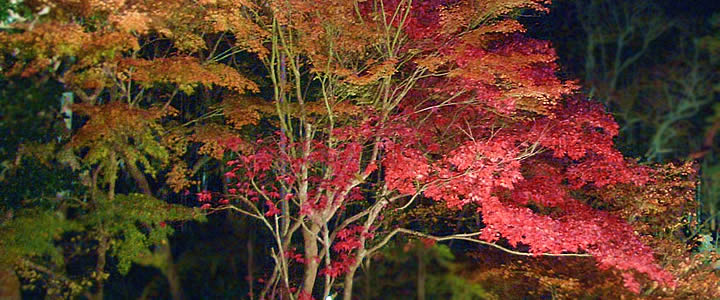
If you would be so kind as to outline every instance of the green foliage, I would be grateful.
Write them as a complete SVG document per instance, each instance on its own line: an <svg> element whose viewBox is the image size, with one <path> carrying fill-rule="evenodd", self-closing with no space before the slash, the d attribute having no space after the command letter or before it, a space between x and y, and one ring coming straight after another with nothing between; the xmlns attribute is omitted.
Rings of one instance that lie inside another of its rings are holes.
<svg viewBox="0 0 720 300"><path fill-rule="evenodd" d="M9 22L10 12L12 8L13 4L9 1L5 0L7 1L0 1L0 22L5 23Z"/></svg>
<svg viewBox="0 0 720 300"><path fill-rule="evenodd" d="M191 220L204 221L206 217L199 210L178 205L173 205L152 197L140 194L119 195L112 200L102 198L97 203L97 207L85 202L70 202L70 199L40 200L34 201L35 207L19 210L20 215L12 216L0 225L0 251L5 254L0 257L0 265L13 266L25 259L39 260L41 264L49 263L53 271L63 274L69 257L90 253L94 240L110 238L110 254L116 258L117 262L116 268L120 274L127 274L133 263L148 265L162 269L166 260L165 253L156 250L166 245L174 229L165 223ZM87 274L83 275L76 274L75 277L88 275L97 280L102 280L102 275ZM63 245L72 244L76 252L67 252ZM83 286L92 286L87 279L83 279ZM25 270L21 274L37 274ZM63 235L72 232L74 237ZM67 218L65 211L72 211ZM69 280L66 284L76 284ZM61 209L55 206L66 207Z"/></svg>
<svg viewBox="0 0 720 300"><path fill-rule="evenodd" d="M167 113L155 108L146 110L131 107L121 103L114 103L101 106L77 105L73 106L78 113L90 116L90 120L79 130L70 145L79 152L87 151L83 159L85 165L101 164L107 170L105 179L108 183L115 180L117 164L110 156L120 154L115 160L123 158L126 164L135 164L140 163L151 176L155 175L155 169L148 158L163 164L168 162L168 152L158 141L155 135L163 129L156 121Z"/></svg>
<svg viewBox="0 0 720 300"><path fill-rule="evenodd" d="M427 260L426 264L436 264L444 269L445 272L432 273L428 278L426 290L431 291L432 299L439 298L455 300L484 299L488 297L486 290L479 284L471 282L457 273L459 265L455 260L455 257L448 246L437 244L428 249L424 249L421 251L428 251L430 255L424 256L421 258Z"/></svg>
<svg viewBox="0 0 720 300"><path fill-rule="evenodd" d="M119 194L111 201L106 199L99 201L99 206L94 209L87 215L83 217L83 224L91 229L99 227L103 228L103 233L112 237L112 254L118 258L118 271L122 274L127 274L133 262L162 268L162 260L160 256L152 251L156 247L167 244L168 236L172 234L173 230L171 226L167 226L165 222L195 220L205 221L205 216L196 209L170 204L155 198L141 194L133 194L125 195Z"/></svg>
<svg viewBox="0 0 720 300"><path fill-rule="evenodd" d="M4 254L0 256L0 265L12 265L19 259L25 257L33 257L48 258L54 264L60 266L64 264L62 251L54 243L61 237L62 233L73 230L78 230L81 228L79 224L71 220L67 220L62 214L50 210L42 209L26 209L21 211L21 214L4 223L0 224L0 250Z"/></svg>
<svg viewBox="0 0 720 300"><path fill-rule="evenodd" d="M459 273L462 263L458 262L448 246L440 244L430 245L416 241L411 241L404 245L399 242L383 250L380 256L381 263L376 263L365 276L371 276L372 288L371 297L381 297L387 299L409 299L417 297L417 284L419 272L424 273L425 289L425 295L427 299L448 299L457 300L486 299L491 296L480 284L472 282ZM393 278L389 281L382 278ZM362 287L358 290L362 293Z"/></svg>
<svg viewBox="0 0 720 300"><path fill-rule="evenodd" d="M40 279L31 283L50 298L50 291L78 281L86 292L102 294L102 282L111 274L126 275L134 263L154 267L165 273L172 261L169 255L169 238L178 222L205 219L199 210L167 203L179 195L168 194L164 181L167 167L183 158L188 142L185 136L166 144L167 127L179 127L207 109L205 102L219 102L222 98L216 92L198 94L194 89L209 91L212 86L221 86L237 92L258 88L225 64L209 64L203 58L206 53L186 53L193 65L181 61L169 70L161 59L152 68L122 64L121 60L150 60L177 56L173 47L165 45L167 31L150 33L161 39L146 39L148 31L122 27L144 23L133 19L115 23L104 8L135 10L138 6L94 1L26 1L29 7L0 0L0 147L0 246L0 263L15 266L23 271L18 275ZM66 127L63 122L59 99L62 92L74 92L73 125ZM158 2L161 8L148 10L154 20L167 20L172 4ZM10 7L21 17L8 26ZM166 93L170 82L179 87L179 95ZM138 190L151 194L154 190L161 199L139 194L126 194ZM51 277L63 277L63 284L49 284ZM149 74L148 81L156 84L143 84L142 71ZM159 21L151 26L164 26L165 21ZM183 114L178 117L175 107L180 107ZM129 15L119 11L114 17ZM218 143L210 138L202 143ZM83 291L73 289L74 296ZM187 20L180 18L183 28ZM21 261L33 263L19 266Z"/></svg>

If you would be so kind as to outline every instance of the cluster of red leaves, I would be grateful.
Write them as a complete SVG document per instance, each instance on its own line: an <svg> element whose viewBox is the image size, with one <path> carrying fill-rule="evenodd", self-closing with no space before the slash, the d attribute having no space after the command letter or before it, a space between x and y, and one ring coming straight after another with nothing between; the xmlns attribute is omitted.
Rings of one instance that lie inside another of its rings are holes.
<svg viewBox="0 0 720 300"><path fill-rule="evenodd" d="M212 199L212 195L210 192L206 191L202 191L202 192L196 194L198 201L199 202L203 203L206 202L210 202Z"/></svg>
<svg viewBox="0 0 720 300"><path fill-rule="evenodd" d="M230 204L228 199L218 197L214 197L212 192L205 190L195 194L197 200L201 205L200 209L209 209L214 206ZM186 194L190 194L187 191Z"/></svg>
<svg viewBox="0 0 720 300"><path fill-rule="evenodd" d="M356 257L351 253L356 249L361 247L361 242L360 237L363 236L367 239L372 239L375 235L370 231L366 232L362 226L352 226L338 231L336 237L338 241L333 244L332 248L336 254L329 266L327 266L319 271L319 275L324 275L326 274L332 277L340 276L344 274L349 270L349 266L355 263Z"/></svg>
<svg viewBox="0 0 720 300"><path fill-rule="evenodd" d="M548 42L529 38L521 34L525 28L516 21L506 18L505 14L520 8L545 10L541 4L547 1L455 1L437 0L412 2L404 1L388 1L383 3L384 13L373 13L375 7L369 2L361 4L361 10L371 19L383 18L388 25L399 27L410 38L403 50L421 52L413 60L414 66L432 71L443 70L448 75L425 79L423 88L430 92L420 99L427 99L438 94L458 97L455 102L474 101L482 105L482 109L510 116L520 110L544 114L565 94L572 92L577 86L572 82L564 82L554 75L558 69L555 51ZM404 16L408 5L412 6Z"/></svg>
<svg viewBox="0 0 720 300"><path fill-rule="evenodd" d="M355 257L347 252L339 252L332 261L329 266L322 268L318 273L319 276L329 275L331 277L336 277L341 276L346 273L351 265L355 263Z"/></svg>
<svg viewBox="0 0 720 300"><path fill-rule="evenodd" d="M288 193L281 195L278 185L274 184L272 175L273 165L276 161L277 157L272 154L272 150L269 146L263 145L262 139L255 142L261 146L245 155L241 155L236 159L227 162L227 166L234 169L225 173L226 180L235 180L233 187L228 189L229 197L241 197L253 203L259 203L264 200L265 211L264 215L268 217L279 215L282 211L278 207L276 203L283 197L287 199L291 198L294 194ZM282 178L285 183L292 183L295 179L289 175Z"/></svg>
<svg viewBox="0 0 720 300"><path fill-rule="evenodd" d="M644 274L656 281L669 285L674 285L672 276L655 262L652 250L643 243L630 225L611 213L598 210L570 195L586 189L623 184L641 185L648 181L648 170L625 159L613 146L613 139L619 130L616 123L600 106L583 99L561 99L575 89L575 84L557 79L556 55L549 43L528 38L520 34L524 29L516 22L489 21L487 26L476 27L474 12L482 12L500 20L503 14L519 7L537 8L541 2L529 1L503 5L501 1L487 1L482 9L463 7L475 2L455 1L427 1L413 3L407 18L403 17L408 1L384 2L384 13L373 17L385 18L386 25L401 27L410 39L407 48L423 53L409 68L446 71L449 75L421 79L399 106L399 111L385 128L393 130L374 133L383 137L383 170L386 186L408 196L418 193L456 208L471 204L478 205L485 228L480 238L489 241L505 238L511 245L526 244L535 254L585 251L594 256L602 267L613 267L622 271L626 287L638 292L639 286L633 272ZM374 8L369 2L360 7L370 15ZM458 13L458 8L464 8L468 17Z"/></svg>
<svg viewBox="0 0 720 300"><path fill-rule="evenodd" d="M369 121L356 126L346 126L335 129L332 134L338 143L332 147L318 140L290 142L279 131L277 144L269 144L261 140L256 141L256 148L227 163L233 169L225 174L226 178L236 181L233 188L229 188L229 193L238 197L243 197L255 203L263 199L266 207L265 216L273 216L282 212L277 208L279 200L290 200L300 188L298 174L304 174L307 168L307 183L311 186L307 187L307 198L300 203L300 215L308 215L327 216L342 208L349 201L355 201L363 199L357 187L352 187L357 184L359 175L364 174L368 175L377 169L377 165L371 163L363 167L360 164L364 145L374 128ZM310 150L306 156L296 157L289 153L303 153L307 146ZM275 149L280 144L281 152ZM286 191L282 195L281 190Z"/></svg>
<svg viewBox="0 0 720 300"><path fill-rule="evenodd" d="M224 175L230 181L233 187L228 190L230 198L244 198L258 207L265 206L263 213L265 217L277 216L283 213L279 208L281 200L293 200L298 206L300 216L308 216L315 220L331 215L350 201L356 201L364 199L358 188L350 188L362 173L368 175L378 169L377 165L371 163L363 167L360 164L365 142L373 130L372 122L365 122L358 126L347 126L338 128L332 132L337 144L332 147L317 141L306 141L288 142L281 133L275 143L267 143L263 140L256 141L256 149L245 154L239 154L238 158L227 163L232 169ZM345 274L356 260L353 251L362 246L359 238L372 239L374 234L365 232L361 226L351 226L338 232L332 248L334 252L331 263L319 271L318 275L327 275L335 277ZM307 183L307 199L296 199L295 195L303 183ZM289 250L285 255L298 263L305 263L305 258L301 255ZM295 157L288 153L300 153L306 146L311 149L305 157ZM308 178L304 180L297 177L304 173L303 169L307 169ZM281 151L277 151L276 146L280 146Z"/></svg>
<svg viewBox="0 0 720 300"><path fill-rule="evenodd" d="M675 278L675 287L662 286L652 282L655 278L648 276L634 276L631 272L623 271L618 268L597 268L595 263L585 258L569 257L532 257L522 258L492 250L487 250L470 255L480 261L469 261L463 276L491 288L490 292L497 295L499 299L524 297L528 293L535 296L552 293L561 298L595 297L605 299L637 298L628 291L636 292L644 286L643 297L650 299L714 299L720 296L717 284L719 280L717 270L713 270L713 262L719 261L717 255L710 253L690 254L693 243L687 243L688 236L682 231L687 222L687 210L693 208L696 179L692 163L673 165L656 166L648 172L651 179L641 186L630 183L585 189L585 196L595 204L601 205L614 215L630 221L625 226L629 226L638 233L637 239L652 248L658 263ZM527 178L538 179L537 184L553 182L552 178L560 176L556 167L545 164L540 164L525 172ZM513 190L514 197L528 203L534 203L539 210L546 209L549 204L533 195L547 193L538 190L520 192L524 185ZM615 287L622 282L629 287L627 291ZM568 193L548 199L557 202ZM627 256L617 260L627 260Z"/></svg>
<svg viewBox="0 0 720 300"><path fill-rule="evenodd" d="M461 126L453 139L459 141L452 149L437 153L417 147L424 134L416 132L429 127L419 127L404 131L396 131L396 139L387 142L385 148L388 153L383 161L388 186L409 195L421 190L428 197L458 208L471 203L478 204L485 228L479 238L489 241L497 241L501 236L514 246L520 244L529 245L532 253L558 253L583 251L593 255L602 267L611 267L628 272L642 273L659 282L673 286L673 277L656 263L651 249L643 243L630 225L608 212L597 210L571 196L571 192L585 187L598 188L618 184L645 184L648 180L648 169L629 162L613 147L612 139L617 133L617 125L598 106L587 101L570 100L553 111L550 116L506 124L502 129L476 127L462 130ZM624 275L626 287L637 292L640 288L631 275Z"/></svg>
<svg viewBox="0 0 720 300"><path fill-rule="evenodd" d="M291 248L286 251L285 252L285 257L300 264L304 264L306 261L303 255L298 253L297 253L295 248Z"/></svg>

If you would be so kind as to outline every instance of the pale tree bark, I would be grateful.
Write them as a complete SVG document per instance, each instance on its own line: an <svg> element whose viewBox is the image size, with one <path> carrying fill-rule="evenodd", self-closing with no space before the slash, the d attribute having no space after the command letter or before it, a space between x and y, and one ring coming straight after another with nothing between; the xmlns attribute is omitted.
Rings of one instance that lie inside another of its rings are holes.
<svg viewBox="0 0 720 300"><path fill-rule="evenodd" d="M317 276L319 265L318 252L318 244L317 239L320 229L319 225L312 223L309 228L303 228L302 232L303 236L306 262L305 265L305 270L303 278L303 287L302 292L308 295L312 295L313 290Z"/></svg>
<svg viewBox="0 0 720 300"><path fill-rule="evenodd" d="M346 300L350 300L352 299L352 295L354 279L355 272L357 271L359 264L354 264L354 265L350 267L349 271L346 274L344 279L343 294L343 299Z"/></svg>

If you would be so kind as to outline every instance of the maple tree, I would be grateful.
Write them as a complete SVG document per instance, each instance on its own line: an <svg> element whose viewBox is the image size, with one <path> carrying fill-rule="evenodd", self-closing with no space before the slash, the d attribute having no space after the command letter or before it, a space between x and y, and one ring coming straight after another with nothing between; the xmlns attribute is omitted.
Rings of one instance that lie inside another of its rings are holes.
<svg viewBox="0 0 720 300"><path fill-rule="evenodd" d="M87 187L87 216L74 219L87 227L89 238L97 242L94 283L84 286L101 298L106 256L110 250L121 258L118 267L126 271L131 261L165 268L174 299L182 297L176 282L166 235L172 232L165 222L195 217L190 209L174 206L169 210L153 195L194 196L199 206L208 211L236 211L253 218L273 237L269 252L275 266L262 278L263 288L250 291L250 297L304 299L319 296L324 299L341 286L344 299L351 299L357 269L399 234L439 241L463 239L522 256L592 256L601 268L617 269L626 287L636 293L642 288L637 278L647 278L671 289L675 284L672 274L658 265L649 246L619 214L601 209L582 195L618 185L640 186L649 182L651 170L623 157L612 145L619 127L601 106L576 95L577 84L557 77L556 55L549 42L529 38L514 16L525 10L546 11L549 1L461 0L270 1L190 0L130 1L28 1L31 11L47 10L40 19L14 24L14 31L0 33L0 51L5 54L3 70L8 78L50 76L79 98L71 109L84 118L50 149L57 161L73 168ZM472 206L481 221L477 231L442 236L416 230L390 216L409 210L419 199L437 201L452 210ZM197 173L207 166L223 178L214 190ZM120 182L140 194L116 194ZM137 223L151 229L149 235L137 229ZM129 221L121 219L122 214L138 215ZM142 248L127 246L141 240ZM203 186L193 195L188 188ZM18 257L37 255L18 251ZM117 246L109 241L127 241Z"/></svg>
<svg viewBox="0 0 720 300"><path fill-rule="evenodd" d="M532 255L559 255L580 250L595 257L601 266L622 269L626 286L637 293L640 288L633 275L638 272L666 285L674 286L672 276L655 263L651 249L643 244L628 224L612 214L598 210L570 195L591 186L600 188L621 183L645 184L648 170L627 160L613 148L612 138L617 134L617 124L597 105L583 100L562 98L572 93L575 85L555 77L554 52L548 43L522 36L523 26L507 16L520 8L544 9L541 3L529 1L508 2L366 2L342 4L306 3L298 1L281 4L273 13L269 67L280 126L278 134L257 141L254 150L228 163L233 169L227 176L234 179L228 200L231 208L259 219L276 236L275 269L269 281L293 292L289 264L303 263L304 275L296 295L302 298L313 294L318 274L325 277L323 297L329 294L334 278L344 275L344 297L348 300L352 292L353 277L360 264L397 233L425 235L381 221L384 211L407 208L417 197L427 197L456 208L475 203L486 227L477 233L445 238L478 238L479 243L495 243L501 236L513 246L528 245ZM342 102L351 102L364 111L363 118L341 118L333 109ZM302 88L306 68L318 86L318 95L307 95ZM296 230L303 237L303 255L287 251ZM327 112L318 116L317 104L326 106ZM306 44L306 38L322 42ZM352 30L363 24L364 31Z"/></svg>
<svg viewBox="0 0 720 300"><path fill-rule="evenodd" d="M3 80L35 80L41 84L48 81L59 82L76 97L74 105L68 105L68 111L77 113L75 121L51 108L41 111L55 120L69 120L62 126L49 122L47 126L58 136L22 141L15 157L4 162L3 179L12 180L18 169L26 168L28 160L38 160L49 168L72 174L76 186L51 196L35 194L36 198L24 199L13 217L13 207L6 208L10 219L3 221L1 246L6 254L0 264L4 269L13 268L33 286L42 286L46 295L71 297L83 294L90 299L103 297L103 285L113 269L121 274L127 273L132 263L157 267L167 275L174 298L181 295L178 280L173 280L174 268L167 237L174 231L168 223L205 217L196 209L170 204L155 198L148 177L152 178L174 158L159 137L167 132L162 119L176 112L172 107L153 107L153 90L145 91L151 86L141 78L136 83L146 85L139 88L130 81L125 66L147 72L161 72L139 59L132 59L147 43L134 34L137 29L111 25L112 12L122 14L122 6L115 7L103 1L70 1L36 2L28 1L23 7L35 14L31 18L11 23L8 30L1 33L3 57ZM201 84L233 85L237 77L219 75L209 79L208 70L202 77L156 78L160 82L183 83L191 86L201 80ZM126 175L136 182L134 187L119 195L117 184ZM90 265L77 265L76 260L90 252L96 261ZM79 274L69 274L71 269L86 268ZM191 59L179 58L187 65L193 66ZM196 72L205 70L198 62Z"/></svg>

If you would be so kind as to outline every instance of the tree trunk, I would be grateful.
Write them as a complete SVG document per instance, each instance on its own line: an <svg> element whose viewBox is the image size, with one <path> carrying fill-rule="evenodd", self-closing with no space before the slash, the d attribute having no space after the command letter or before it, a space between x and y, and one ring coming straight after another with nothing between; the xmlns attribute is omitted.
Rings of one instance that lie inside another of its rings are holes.
<svg viewBox="0 0 720 300"><path fill-rule="evenodd" d="M314 287L319 265L318 252L317 235L320 229L319 225L312 223L309 229L303 229L304 247L306 263L305 266L305 271L303 279L303 284L302 291L304 294L311 295Z"/></svg>
<svg viewBox="0 0 720 300"><path fill-rule="evenodd" d="M109 181L108 194L108 200L113 202L115 195L115 191L117 176L118 163L115 151L110 151L110 167L105 170L106 173L105 176L111 179Z"/></svg>
<svg viewBox="0 0 720 300"><path fill-rule="evenodd" d="M152 196L152 191L146 177L143 174L135 164L131 163L126 164L128 172L133 178L136 182L141 192L142 193L148 196ZM126 161L130 161L127 158Z"/></svg>
<svg viewBox="0 0 720 300"><path fill-rule="evenodd" d="M104 236L104 233L101 233L101 236L99 240L99 244L96 252L98 257L97 259L95 272L97 275L97 288L96 292L92 295L91 300L103 300L103 292L104 286L103 281L105 280L104 275L104 270L106 263L106 254L109 248L109 238Z"/></svg>
<svg viewBox="0 0 720 300"><path fill-rule="evenodd" d="M247 262L248 283L249 285L249 296L251 300L254 299L254 271L253 260L254 262L253 253L253 246L254 248L253 242L253 238L254 237L250 236L247 241L247 245L246 243L248 253Z"/></svg>
<svg viewBox="0 0 720 300"><path fill-rule="evenodd" d="M160 247L166 261L164 273L166 275L170 290L171 295L173 300L180 300L184 299L180 277L177 268L176 264L174 262L171 250L171 247L168 240L168 243Z"/></svg>
<svg viewBox="0 0 720 300"><path fill-rule="evenodd" d="M352 292L354 280L354 275L358 268L359 264L355 263L357 264L353 264L345 275L344 281L343 296L343 300L351 300L352 298Z"/></svg>
<svg viewBox="0 0 720 300"><path fill-rule="evenodd" d="M371 268L371 260L367 260L365 263L364 271L365 283L365 297L363 297L367 300L371 299L371 287L372 283Z"/></svg>

